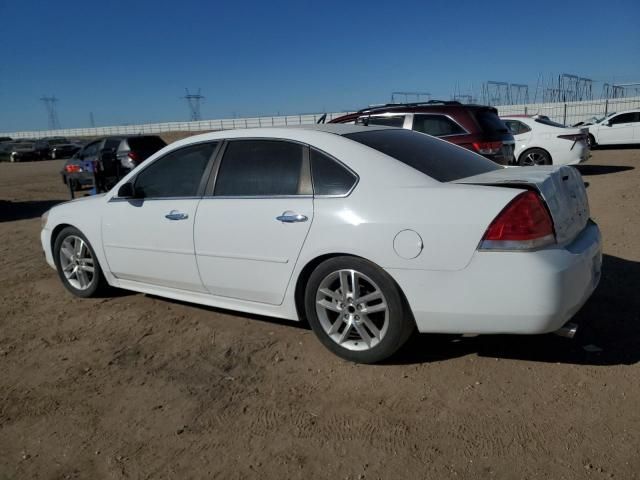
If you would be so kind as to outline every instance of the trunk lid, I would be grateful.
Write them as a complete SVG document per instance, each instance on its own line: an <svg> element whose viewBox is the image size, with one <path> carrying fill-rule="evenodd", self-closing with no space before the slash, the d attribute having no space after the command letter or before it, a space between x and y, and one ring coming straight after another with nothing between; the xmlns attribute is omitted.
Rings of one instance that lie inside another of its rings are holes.
<svg viewBox="0 0 640 480"><path fill-rule="evenodd" d="M577 169L569 166L536 166L534 167L517 167L501 169L474 176L461 179L454 182L467 184L497 186L534 189L541 195L548 207L553 221L558 244L566 244L573 240L585 227L590 216L587 194L582 178Z"/></svg>

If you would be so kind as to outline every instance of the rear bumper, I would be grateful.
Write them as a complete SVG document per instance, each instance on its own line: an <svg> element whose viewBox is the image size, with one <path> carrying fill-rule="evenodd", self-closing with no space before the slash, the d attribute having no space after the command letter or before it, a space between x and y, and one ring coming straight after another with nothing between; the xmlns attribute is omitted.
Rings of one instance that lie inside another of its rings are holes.
<svg viewBox="0 0 640 480"><path fill-rule="evenodd" d="M566 323L583 305L595 289L600 279L601 257L601 236L596 224L591 222L569 246L530 252L477 252L470 263L465 269L457 271L434 271L389 269L388 271L401 287L407 298L420 332L537 334L555 331Z"/></svg>

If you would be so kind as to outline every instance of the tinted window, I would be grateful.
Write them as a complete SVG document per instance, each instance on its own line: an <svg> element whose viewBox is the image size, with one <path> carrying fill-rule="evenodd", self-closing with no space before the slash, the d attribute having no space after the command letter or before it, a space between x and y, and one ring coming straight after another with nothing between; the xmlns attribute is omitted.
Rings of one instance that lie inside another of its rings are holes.
<svg viewBox="0 0 640 480"><path fill-rule="evenodd" d="M392 157L441 182L448 182L502 168L490 160L442 140L408 130L396 129L354 133L344 136L361 143Z"/></svg>
<svg viewBox="0 0 640 480"><path fill-rule="evenodd" d="M356 177L343 166L326 155L314 149L311 149L310 158L314 195L344 195L350 191L356 181Z"/></svg>
<svg viewBox="0 0 640 480"><path fill-rule="evenodd" d="M356 123L362 125L377 125L395 127L402 128L404 123L405 117L404 115L397 115L395 116L364 116L357 119Z"/></svg>
<svg viewBox="0 0 640 480"><path fill-rule="evenodd" d="M508 133L509 131L504 123L493 110L485 109L487 110L479 110L475 111L475 116L483 131L487 133L493 132Z"/></svg>
<svg viewBox="0 0 640 480"><path fill-rule="evenodd" d="M447 117L442 115L428 115L416 114L414 117L413 130L435 136L440 136L464 134L466 133L462 127Z"/></svg>
<svg viewBox="0 0 640 480"><path fill-rule="evenodd" d="M138 137L132 137L128 139L128 142L122 142L124 143L123 147L126 148L126 143L128 143L130 150L136 153L140 160L144 160L166 146L166 144L160 137L154 136L142 136Z"/></svg>
<svg viewBox="0 0 640 480"><path fill-rule="evenodd" d="M504 120L504 122L512 132L515 135L525 133L531 130L531 128L525 124L519 121L513 120Z"/></svg>
<svg viewBox="0 0 640 480"><path fill-rule="evenodd" d="M640 115L634 112L629 112L631 113L624 113L611 118L610 123L611 124L631 123L639 121L638 115Z"/></svg>
<svg viewBox="0 0 640 480"><path fill-rule="evenodd" d="M217 143L207 143L187 147L174 151L162 157L140 172L136 179L135 184L136 193L145 197L157 198L176 197L188 197L197 195L202 176Z"/></svg>
<svg viewBox="0 0 640 480"><path fill-rule="evenodd" d="M230 141L225 152L218 172L214 194L218 196L259 196L292 195L302 193L301 172L303 161L303 145L282 141L258 140L243 140L241 141Z"/></svg>
<svg viewBox="0 0 640 480"><path fill-rule="evenodd" d="M97 154L98 146L100 142L97 142L87 145L83 151L82 156L86 158L86 157L93 156Z"/></svg>

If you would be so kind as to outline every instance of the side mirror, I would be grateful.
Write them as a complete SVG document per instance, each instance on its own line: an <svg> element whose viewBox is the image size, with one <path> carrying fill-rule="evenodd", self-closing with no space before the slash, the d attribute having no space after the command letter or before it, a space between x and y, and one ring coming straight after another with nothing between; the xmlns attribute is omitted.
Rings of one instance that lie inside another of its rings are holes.
<svg viewBox="0 0 640 480"><path fill-rule="evenodd" d="M136 198L134 185L130 182L127 182L120 186L119 190L118 191L118 197L121 198Z"/></svg>

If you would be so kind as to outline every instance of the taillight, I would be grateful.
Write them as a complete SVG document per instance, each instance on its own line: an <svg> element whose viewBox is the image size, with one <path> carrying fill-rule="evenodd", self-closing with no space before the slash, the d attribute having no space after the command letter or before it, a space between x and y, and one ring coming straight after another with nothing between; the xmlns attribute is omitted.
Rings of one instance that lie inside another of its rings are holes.
<svg viewBox="0 0 640 480"><path fill-rule="evenodd" d="M130 151L127 155L131 161L136 162L139 160L139 156L136 152Z"/></svg>
<svg viewBox="0 0 640 480"><path fill-rule="evenodd" d="M66 165L64 168L67 173L77 173L82 172L82 168L80 166L72 164L68 164L70 165Z"/></svg>
<svg viewBox="0 0 640 480"><path fill-rule="evenodd" d="M587 139L587 135L583 134L566 134L562 135L558 135L557 139L558 138L565 139L576 142L577 141L585 141L585 143Z"/></svg>
<svg viewBox="0 0 640 480"><path fill-rule="evenodd" d="M502 147L502 141L496 141L494 142L473 142L472 144L475 150L479 153L485 155L492 155L498 153Z"/></svg>
<svg viewBox="0 0 640 480"><path fill-rule="evenodd" d="M485 250L499 249L504 250L518 250L539 248L554 243L555 238L552 220L540 196L531 190L522 193L512 200L493 221L487 230L478 248Z"/></svg>

